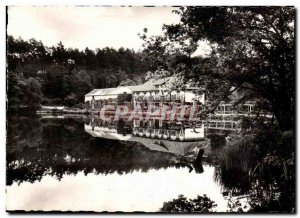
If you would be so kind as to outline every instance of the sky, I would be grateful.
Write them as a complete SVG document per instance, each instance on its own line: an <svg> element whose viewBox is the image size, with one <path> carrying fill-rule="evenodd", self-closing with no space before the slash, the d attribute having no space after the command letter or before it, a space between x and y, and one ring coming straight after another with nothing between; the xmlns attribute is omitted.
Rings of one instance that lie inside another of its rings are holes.
<svg viewBox="0 0 300 218"><path fill-rule="evenodd" d="M77 48L83 51L87 46L91 49L110 47L117 49L121 47L133 49L136 51L141 50L143 41L139 38L138 33L143 33L143 29L147 28L147 35L158 35L162 33L162 28L163 24L172 24L179 23L180 19L179 15L172 12L176 7L104 7L96 6L92 7L84 6L62 6L58 7L50 6L10 6L8 9L8 20L7 33L17 38L20 37L26 40L33 38L40 40L47 46L52 46L57 44L61 41L65 47ZM209 46L204 42L200 42L199 48L194 55L204 55L210 52Z"/></svg>
<svg viewBox="0 0 300 218"><path fill-rule="evenodd" d="M78 7L71 6L61 7L31 7L13 6L8 8L8 20L7 33L15 37L21 37L26 40L33 38L40 40L47 46L55 45L60 41L67 47L83 49L87 47L93 49L106 47L121 48L119 47L132 48L135 50L141 49L142 41L137 34L142 33L144 28L147 28L150 35L157 35L161 33L162 25L164 24L179 23L179 16L171 11L176 8L168 7Z"/></svg>

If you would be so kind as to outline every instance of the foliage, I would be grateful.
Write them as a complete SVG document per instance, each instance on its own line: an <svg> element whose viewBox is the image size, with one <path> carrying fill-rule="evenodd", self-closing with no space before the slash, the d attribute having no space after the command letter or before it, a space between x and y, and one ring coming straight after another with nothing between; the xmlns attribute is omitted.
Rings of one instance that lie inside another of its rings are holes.
<svg viewBox="0 0 300 218"><path fill-rule="evenodd" d="M216 134L211 134L207 136L210 140L210 145L213 150L217 149L224 146L226 144L226 140L225 136Z"/></svg>
<svg viewBox="0 0 300 218"><path fill-rule="evenodd" d="M163 35L154 37L147 37L145 33L140 36L144 41L144 48L152 67L156 66L156 70L164 69L175 75L181 75L187 81L191 80L205 88L200 91L206 93L211 105L207 105L211 111L223 100L227 100L232 93L239 92L239 98L235 102L243 102L254 99L260 108L271 108L282 130L288 130L294 127L295 99L295 48L294 29L295 9L291 7L182 7L174 12L180 15L180 24L165 25ZM211 46L211 53L201 57L194 55L200 41L205 41Z"/></svg>
<svg viewBox="0 0 300 218"><path fill-rule="evenodd" d="M182 213L199 212L203 213L214 212L212 209L217 206L214 201L210 200L206 195L200 196L198 194L197 198L193 199L188 199L182 195L179 195L178 198L171 200L173 201L166 202L164 203L162 208L159 210L162 212L169 212L167 213L173 212L178 213L178 212Z"/></svg>
<svg viewBox="0 0 300 218"><path fill-rule="evenodd" d="M12 106L18 105L20 107L25 107L31 109L35 109L39 107L42 100L42 95L40 82L36 79L32 77L26 78L22 75L24 74L19 74L11 73L8 78L8 84L9 88L7 93L8 97L8 103L9 107Z"/></svg>
<svg viewBox="0 0 300 218"><path fill-rule="evenodd" d="M15 108L24 105L31 104L35 102L37 106L41 103L53 105L57 104L69 106L73 106L84 101L84 95L94 88L100 88L115 87L119 85L134 85L138 83L142 83L144 75L148 70L148 63L142 60L143 53L133 51L133 50L121 48L117 50L112 48L107 48L93 50L86 48L83 52L77 49L67 48L60 42L55 46L49 47L44 46L42 42L32 39L26 41L20 38L16 39L11 36L7 36L7 66L8 90L9 108ZM28 80L35 88L38 81L42 94L36 93L36 88L32 90L28 89L24 93L23 86ZM29 101L24 101L22 97L26 97ZM34 78L35 82L31 79L30 82L28 78ZM37 99L37 94L42 100Z"/></svg>
<svg viewBox="0 0 300 218"><path fill-rule="evenodd" d="M253 130L235 141L227 144L217 152L218 166L215 172L215 178L231 196L245 195L250 206L249 212L265 212L269 211L284 212L295 212L295 137L292 131L284 132L280 131L278 127L274 126L270 128L265 125Z"/></svg>
<svg viewBox="0 0 300 218"><path fill-rule="evenodd" d="M230 190L233 196L237 195L241 195L248 191L250 187L249 175L249 171L255 167L257 163L257 158L255 145L251 136L245 136L233 141L220 148L217 152L216 157L218 165L216 168L214 175L214 179L219 183L225 188Z"/></svg>

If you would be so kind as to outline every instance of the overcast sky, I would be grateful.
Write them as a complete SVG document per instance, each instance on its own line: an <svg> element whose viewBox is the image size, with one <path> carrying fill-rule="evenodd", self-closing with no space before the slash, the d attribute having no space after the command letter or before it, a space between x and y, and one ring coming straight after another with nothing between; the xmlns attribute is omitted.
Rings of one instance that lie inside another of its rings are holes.
<svg viewBox="0 0 300 218"><path fill-rule="evenodd" d="M19 6L17 7L9 7L8 12L8 25L7 30L9 35L16 37L20 36L24 39L34 38L41 41L48 46L57 44L60 40L67 47L83 49L87 47L95 49L96 48L111 47L118 48L122 46L126 48L132 48L136 50L140 49L142 43L137 34L142 32L145 27L148 28L148 33L156 35L161 33L161 29L163 24L179 23L179 16L171 12L176 8L168 7L23 7Z"/></svg>

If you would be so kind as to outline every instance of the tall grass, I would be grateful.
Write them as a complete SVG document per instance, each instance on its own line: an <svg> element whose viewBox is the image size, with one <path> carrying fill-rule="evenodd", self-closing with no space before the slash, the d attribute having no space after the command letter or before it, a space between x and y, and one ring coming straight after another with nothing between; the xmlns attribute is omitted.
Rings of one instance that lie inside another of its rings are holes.
<svg viewBox="0 0 300 218"><path fill-rule="evenodd" d="M218 166L216 168L214 176L215 181L219 183L224 189L228 189L238 193L245 193L249 189L250 185L250 179L249 177L250 173L257 163L256 151L255 146L252 141L250 137L245 137L233 142L228 143L217 151L216 160L217 158Z"/></svg>
<svg viewBox="0 0 300 218"><path fill-rule="evenodd" d="M234 168L239 169L244 172L248 172L251 167L256 163L256 151L255 146L251 140L250 137L246 137L242 139L241 140L229 143L227 143L224 147L220 148L217 155L218 163L227 170L233 169Z"/></svg>

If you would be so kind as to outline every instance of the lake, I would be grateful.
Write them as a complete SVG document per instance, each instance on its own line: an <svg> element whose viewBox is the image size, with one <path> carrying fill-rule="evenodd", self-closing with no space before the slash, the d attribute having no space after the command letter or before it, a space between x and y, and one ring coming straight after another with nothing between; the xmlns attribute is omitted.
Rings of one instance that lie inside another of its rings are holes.
<svg viewBox="0 0 300 218"><path fill-rule="evenodd" d="M98 117L78 116L56 116L45 115L41 116L8 116L7 131L7 149L6 210L11 211L17 210L70 211L88 211L99 212L106 211L113 212L117 211L130 212L136 211L157 212L162 207L164 202L177 198L181 194L190 199L205 194L217 204L216 211L224 213L227 209L227 200L223 193L222 187L215 177L215 164L210 157L214 152L205 136L207 132L203 126L185 125L184 130L176 124L161 132L154 122L151 130L144 128L143 124L129 123L125 121L112 123L103 123ZM204 149L203 163L197 164L193 163L197 156L199 149Z"/></svg>

